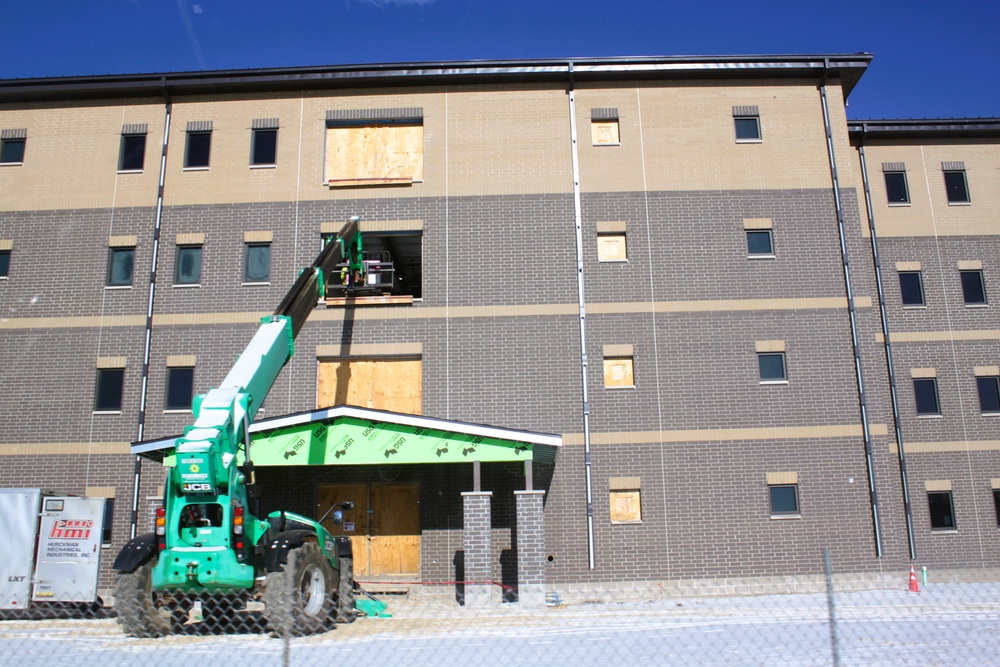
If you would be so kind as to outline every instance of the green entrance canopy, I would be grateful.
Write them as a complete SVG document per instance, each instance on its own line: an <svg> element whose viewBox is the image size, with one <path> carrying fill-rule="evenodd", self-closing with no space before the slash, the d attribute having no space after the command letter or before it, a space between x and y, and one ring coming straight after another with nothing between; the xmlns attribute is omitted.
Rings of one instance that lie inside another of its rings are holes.
<svg viewBox="0 0 1000 667"><path fill-rule="evenodd" d="M486 462L514 462L530 460L551 463L561 442L560 436L341 405L336 407L257 421L251 425L251 456L256 466L338 465ZM172 453L175 438L133 444L132 453L157 460Z"/></svg>

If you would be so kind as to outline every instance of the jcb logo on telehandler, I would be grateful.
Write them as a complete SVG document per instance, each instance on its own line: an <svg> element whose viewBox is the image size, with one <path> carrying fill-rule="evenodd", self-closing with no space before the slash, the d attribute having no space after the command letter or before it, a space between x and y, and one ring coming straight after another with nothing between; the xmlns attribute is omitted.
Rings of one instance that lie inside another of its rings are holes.
<svg viewBox="0 0 1000 667"><path fill-rule="evenodd" d="M182 490L187 493L193 493L204 492L211 493L213 489L211 484L203 483L186 483L182 485Z"/></svg>

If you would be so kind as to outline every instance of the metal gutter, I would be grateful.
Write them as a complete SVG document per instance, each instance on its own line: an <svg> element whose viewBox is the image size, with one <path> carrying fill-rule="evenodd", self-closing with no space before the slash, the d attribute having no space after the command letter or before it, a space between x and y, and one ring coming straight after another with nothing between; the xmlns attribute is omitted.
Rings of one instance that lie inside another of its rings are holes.
<svg viewBox="0 0 1000 667"><path fill-rule="evenodd" d="M965 138L1000 138L1000 118L952 118L950 119L885 119L848 121L848 132L854 145L881 140L940 138L958 139Z"/></svg>
<svg viewBox="0 0 1000 667"><path fill-rule="evenodd" d="M373 86L416 86L457 84L564 82L569 74L569 62L564 60L517 60L371 64L166 73L99 75L0 80L0 103L74 99L161 96L165 86L173 96ZM577 81L597 81L643 79L819 78L826 73L841 80L846 98L871 62L871 53L823 55L683 56L596 58L573 59L573 74Z"/></svg>

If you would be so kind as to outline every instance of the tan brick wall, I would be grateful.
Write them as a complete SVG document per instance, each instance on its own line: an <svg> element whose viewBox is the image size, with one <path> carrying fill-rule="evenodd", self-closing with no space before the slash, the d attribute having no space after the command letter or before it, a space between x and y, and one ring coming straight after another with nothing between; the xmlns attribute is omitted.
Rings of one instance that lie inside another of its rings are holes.
<svg viewBox="0 0 1000 667"><path fill-rule="evenodd" d="M877 233L879 237L905 237L996 235L996 202L1000 200L1000 181L997 177L996 143L965 143L956 142L892 145L873 144L864 146ZM971 205L948 205L941 162L964 160ZM904 162L911 204L888 206L882 167L883 162Z"/></svg>
<svg viewBox="0 0 1000 667"><path fill-rule="evenodd" d="M28 128L24 161L22 165L0 169L0 211L44 210L146 206L155 206L159 176L159 159L164 123L164 106L160 100L140 101L129 100L119 104L104 105L74 104L30 105L14 108L10 105L0 106L0 128ZM117 174L122 124L148 123L147 141L143 173Z"/></svg>
<svg viewBox="0 0 1000 667"><path fill-rule="evenodd" d="M643 164L648 190L702 190L820 188L830 187L831 179L824 134L821 99L815 86L760 82L753 85L721 85L717 83L653 85L577 90L576 99L580 145L581 185L585 193L643 190ZM618 107L621 139L621 146L591 146L589 131L591 108ZM758 105L763 139L760 143L736 143L732 107L740 105ZM827 88L839 159L849 160L851 155L840 87L831 83Z"/></svg>

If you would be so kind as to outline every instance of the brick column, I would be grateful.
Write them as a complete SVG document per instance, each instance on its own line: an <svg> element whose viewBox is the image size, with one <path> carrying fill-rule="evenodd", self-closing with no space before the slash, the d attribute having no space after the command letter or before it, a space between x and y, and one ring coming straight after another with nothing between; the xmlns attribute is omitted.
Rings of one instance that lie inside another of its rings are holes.
<svg viewBox="0 0 1000 667"><path fill-rule="evenodd" d="M517 536L518 602L527 605L545 605L545 572L543 500L545 491L539 490L515 491L516 503Z"/></svg>
<svg viewBox="0 0 1000 667"><path fill-rule="evenodd" d="M492 492L472 491L474 492L462 492L464 509L463 526L465 581L488 582L493 580L492 562L491 505ZM470 607L475 606L488 606L492 599L492 585L488 583L465 584L465 605Z"/></svg>

